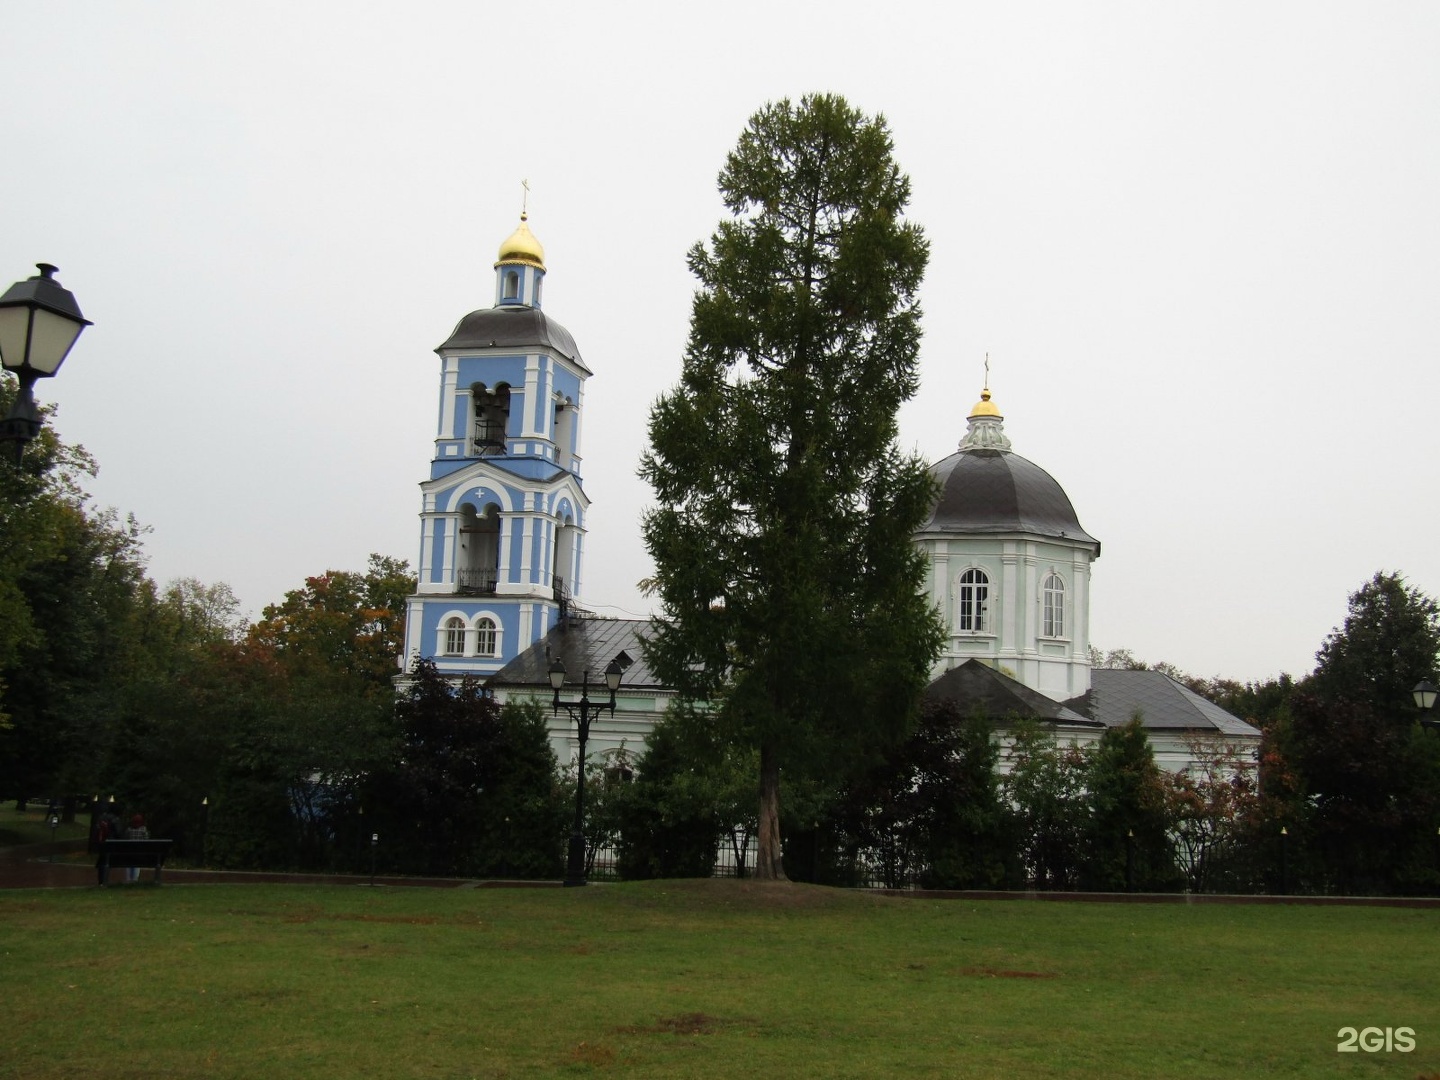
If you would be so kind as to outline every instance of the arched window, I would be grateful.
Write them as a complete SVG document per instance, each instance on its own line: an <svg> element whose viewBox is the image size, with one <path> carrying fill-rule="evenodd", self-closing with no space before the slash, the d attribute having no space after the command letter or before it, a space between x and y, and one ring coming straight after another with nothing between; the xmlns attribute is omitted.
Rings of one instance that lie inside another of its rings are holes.
<svg viewBox="0 0 1440 1080"><path fill-rule="evenodd" d="M557 463L563 468L573 468L577 411L575 405L568 400L562 400L556 403L554 419L553 436L557 452Z"/></svg>
<svg viewBox="0 0 1440 1080"><path fill-rule="evenodd" d="M573 575L575 554L575 539L577 532L573 519L567 514L562 521L557 522L555 531L554 560L552 570L552 583L558 595L568 589L573 593L574 589Z"/></svg>
<svg viewBox="0 0 1440 1080"><path fill-rule="evenodd" d="M517 272L513 271L507 271L504 276L503 298L509 300L518 298L519 292L519 276Z"/></svg>
<svg viewBox="0 0 1440 1080"><path fill-rule="evenodd" d="M503 454L506 446L506 437L510 408L510 386L501 382L491 391L479 383L471 388L473 420L473 429L470 452L472 457L490 454Z"/></svg>
<svg viewBox="0 0 1440 1080"><path fill-rule="evenodd" d="M986 616L988 609L988 578L984 571L974 568L969 568L960 577L958 624L959 631L977 633L984 632L986 628Z"/></svg>
<svg viewBox="0 0 1440 1080"><path fill-rule="evenodd" d="M467 595L494 595L498 582L501 524L499 513L494 503L487 505L483 514L478 516L473 505L467 503L462 506L459 522L459 537L460 549L457 560L457 592Z"/></svg>
<svg viewBox="0 0 1440 1080"><path fill-rule="evenodd" d="M464 620L458 617L451 617L444 623L445 637L444 653L449 656L461 656L465 654L465 642L466 630Z"/></svg>
<svg viewBox="0 0 1440 1080"><path fill-rule="evenodd" d="M1046 577L1043 586L1043 608L1042 631L1044 637L1060 638L1064 636L1065 628L1064 608L1065 604L1065 588L1063 580L1053 572Z"/></svg>
<svg viewBox="0 0 1440 1080"><path fill-rule="evenodd" d="M495 621L487 617L482 617L476 621L476 655L486 657L492 657L496 655L497 639L497 630Z"/></svg>

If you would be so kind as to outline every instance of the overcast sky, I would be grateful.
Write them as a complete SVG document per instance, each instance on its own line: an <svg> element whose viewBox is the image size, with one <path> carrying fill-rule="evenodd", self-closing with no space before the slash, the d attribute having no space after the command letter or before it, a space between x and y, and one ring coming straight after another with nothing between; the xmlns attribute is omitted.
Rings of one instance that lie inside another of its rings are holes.
<svg viewBox="0 0 1440 1080"><path fill-rule="evenodd" d="M370 551L416 560L420 498L434 439L439 345L464 313L491 304L496 247L513 230L528 177L532 228L547 250L546 311L573 332L589 368L583 452L591 507L584 601L602 613L647 613L635 583L651 571L638 528L648 489L635 477L650 403L677 379L693 286L683 256L723 215L714 178L750 114L769 99L831 90L888 119L933 254L925 283L921 394L901 414L902 443L935 461L954 451L992 354L992 389L1016 451L1054 474L1104 551L1093 573L1092 642L1199 673L1249 679L1306 671L1353 590L1382 568L1440 596L1440 488L1435 479L1440 352L1440 3L812 3L645 4L363 3L3 3L0 289L49 260L93 323L41 398L59 403L58 430L99 457L95 496L147 524L151 575L229 582L252 615L323 569L362 569Z"/></svg>

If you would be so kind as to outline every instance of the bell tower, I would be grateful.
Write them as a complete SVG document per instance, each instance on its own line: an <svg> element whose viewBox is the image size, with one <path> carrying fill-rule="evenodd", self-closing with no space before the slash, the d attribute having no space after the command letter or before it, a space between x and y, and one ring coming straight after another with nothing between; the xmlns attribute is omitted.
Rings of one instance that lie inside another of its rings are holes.
<svg viewBox="0 0 1440 1080"><path fill-rule="evenodd" d="M407 602L404 669L415 656L432 658L446 675L489 675L539 639L567 615L581 591L586 509L590 505L582 486L580 443L584 385L590 375L569 332L540 309L545 255L523 212L517 229L501 244L495 264L494 305L466 314L439 348L440 372L438 423L429 478L423 481L417 592Z"/></svg>

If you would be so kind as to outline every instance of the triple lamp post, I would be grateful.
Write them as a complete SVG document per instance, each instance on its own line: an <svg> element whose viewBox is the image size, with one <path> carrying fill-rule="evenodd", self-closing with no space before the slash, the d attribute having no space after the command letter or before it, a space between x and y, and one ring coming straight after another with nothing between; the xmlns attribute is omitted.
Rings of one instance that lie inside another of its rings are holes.
<svg viewBox="0 0 1440 1080"><path fill-rule="evenodd" d="M616 706L616 695L622 676L622 669L618 661L612 660L605 670L604 676L609 692L609 702L592 702L589 698L588 670L583 674L581 696L578 701L562 701L560 695L565 682L566 669L558 655L549 666L548 675L554 693L552 706L555 713L563 707L578 725L579 745L575 815L569 842L566 875L563 883L565 887L586 886L586 881L583 823L586 748L589 726L592 717L608 710L613 716Z"/></svg>
<svg viewBox="0 0 1440 1080"><path fill-rule="evenodd" d="M18 376L19 388L10 412L0 423L0 442L14 442L14 463L20 464L26 444L38 435L42 425L32 388L39 378L54 376L81 332L91 323L83 317L72 294L53 278L58 268L48 263L38 263L39 274L11 286L0 298L0 366Z"/></svg>

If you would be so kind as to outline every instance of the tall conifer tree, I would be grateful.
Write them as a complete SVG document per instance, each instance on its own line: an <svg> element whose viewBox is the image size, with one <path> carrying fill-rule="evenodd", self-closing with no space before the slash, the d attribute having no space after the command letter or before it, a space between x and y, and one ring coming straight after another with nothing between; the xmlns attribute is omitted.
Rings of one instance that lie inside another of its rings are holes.
<svg viewBox="0 0 1440 1080"><path fill-rule="evenodd" d="M779 821L781 769L838 776L868 752L903 737L942 637L938 618L919 591L926 571L910 537L928 511L933 488L925 463L896 449L897 409L916 389L921 316L916 296L928 255L922 230L903 218L910 184L894 162L892 140L883 118L865 116L836 95L817 95L768 105L753 116L720 174L718 187L731 217L688 255L698 282L681 381L651 409L649 449L641 467L657 498L643 525L664 609L651 645L651 662L687 699L710 701L724 736L760 752L758 878L783 878Z"/></svg>

